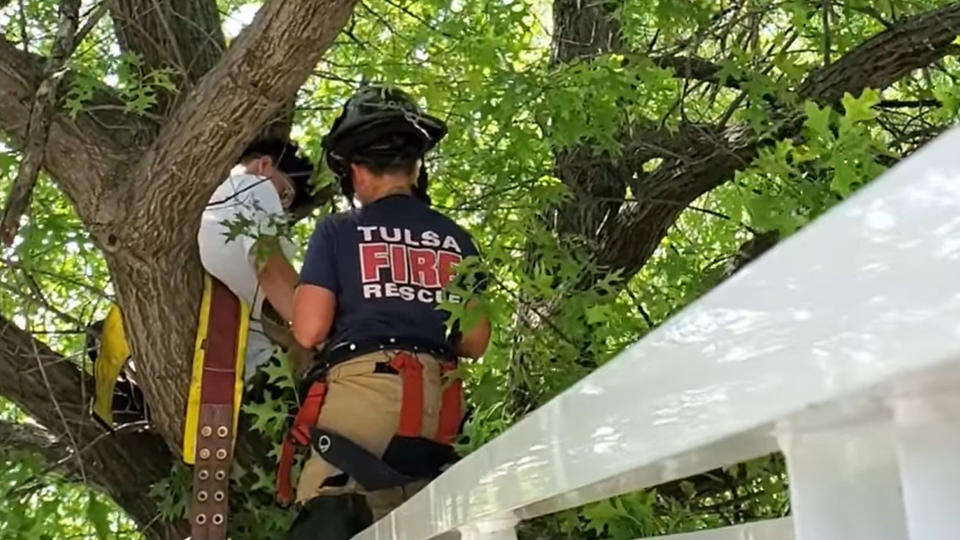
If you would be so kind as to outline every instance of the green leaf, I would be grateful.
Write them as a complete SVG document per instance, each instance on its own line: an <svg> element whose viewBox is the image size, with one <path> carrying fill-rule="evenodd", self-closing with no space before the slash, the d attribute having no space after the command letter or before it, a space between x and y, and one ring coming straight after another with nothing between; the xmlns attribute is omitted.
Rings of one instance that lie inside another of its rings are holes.
<svg viewBox="0 0 960 540"><path fill-rule="evenodd" d="M256 481L248 488L251 491L262 491L268 493L273 494L276 488L276 479L273 471L268 471L259 466L254 466L253 471L256 477Z"/></svg>
<svg viewBox="0 0 960 540"><path fill-rule="evenodd" d="M600 534L604 532L604 525L619 517L621 513L613 504L612 500L605 500L585 506L582 511L588 522L587 530Z"/></svg>
<svg viewBox="0 0 960 540"><path fill-rule="evenodd" d="M587 322L589 324L595 324L607 322L610 319L611 313L609 306L601 304L588 306L585 313Z"/></svg>
<svg viewBox="0 0 960 540"><path fill-rule="evenodd" d="M276 385L282 388L295 388L296 384L290 362L289 358L284 351L277 349L274 355L276 361L271 361L262 366L261 370L268 375L268 382Z"/></svg>
<svg viewBox="0 0 960 540"><path fill-rule="evenodd" d="M831 109L827 107L820 108L814 101L806 101L805 108L806 120L804 124L814 135L822 139L827 140L833 139L834 136L830 128L830 123Z"/></svg>
<svg viewBox="0 0 960 540"><path fill-rule="evenodd" d="M109 515L110 509L107 505L100 501L97 495L92 493L88 496L87 517L93 525L98 539L105 539L110 536L111 530L109 523Z"/></svg>
<svg viewBox="0 0 960 540"><path fill-rule="evenodd" d="M836 160L833 178L830 184L831 189L842 196L847 196L852 192L856 183L861 179L855 163L851 160L847 159Z"/></svg>
<svg viewBox="0 0 960 540"><path fill-rule="evenodd" d="M774 62L777 68L781 70L788 77L792 79L801 79L807 72L807 64L801 63L796 55L795 55L782 52L776 55Z"/></svg>
<svg viewBox="0 0 960 540"><path fill-rule="evenodd" d="M861 93L860 98L855 98L849 93L845 93L842 99L842 103L844 110L844 117L851 125L875 119L880 113L872 107L877 105L880 101L879 93L875 90L868 88Z"/></svg>
<svg viewBox="0 0 960 540"><path fill-rule="evenodd" d="M192 477L191 469L178 460L172 467L168 477L151 486L149 494L156 501L161 517L166 520L171 521L185 517L190 497Z"/></svg>
<svg viewBox="0 0 960 540"><path fill-rule="evenodd" d="M283 402L275 398L268 397L263 403L250 403L243 405L242 410L253 418L251 428L257 431L270 435L278 432L285 424L287 417L287 408Z"/></svg>

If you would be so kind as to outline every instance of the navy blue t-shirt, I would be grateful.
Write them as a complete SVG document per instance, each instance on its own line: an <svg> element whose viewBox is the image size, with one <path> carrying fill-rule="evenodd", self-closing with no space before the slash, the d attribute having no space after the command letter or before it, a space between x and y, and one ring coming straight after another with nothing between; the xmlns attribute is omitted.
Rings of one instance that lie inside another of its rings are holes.
<svg viewBox="0 0 960 540"><path fill-rule="evenodd" d="M337 311L328 341L329 345L370 340L383 341L394 338L428 346L448 346L445 325L449 312L436 309L440 300L457 301L461 300L442 288L456 275L456 266L464 258L478 254L469 235L455 223L414 197L402 194L383 198L361 208L327 217L318 224L310 240L299 282L327 288L337 295Z"/></svg>

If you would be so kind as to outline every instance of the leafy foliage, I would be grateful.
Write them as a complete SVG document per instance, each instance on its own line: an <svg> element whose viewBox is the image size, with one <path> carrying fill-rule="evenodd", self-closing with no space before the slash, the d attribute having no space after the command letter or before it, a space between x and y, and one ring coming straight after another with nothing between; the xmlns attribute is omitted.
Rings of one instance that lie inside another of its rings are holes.
<svg viewBox="0 0 960 540"><path fill-rule="evenodd" d="M60 480L46 472L47 465L32 455L22 452L0 452L0 516L0 538L51 540L63 538L118 538L133 539L141 537L136 526L110 499L79 484Z"/></svg>

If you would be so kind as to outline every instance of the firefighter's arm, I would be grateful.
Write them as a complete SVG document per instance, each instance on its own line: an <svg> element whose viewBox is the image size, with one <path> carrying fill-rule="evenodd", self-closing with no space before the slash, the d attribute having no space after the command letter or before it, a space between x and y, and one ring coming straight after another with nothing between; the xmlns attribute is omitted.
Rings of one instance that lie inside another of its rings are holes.
<svg viewBox="0 0 960 540"><path fill-rule="evenodd" d="M308 349L314 348L327 339L336 313L336 296L334 292L324 287L302 283L295 290L293 305L293 316L291 320L294 337L301 346Z"/></svg>
<svg viewBox="0 0 960 540"><path fill-rule="evenodd" d="M478 358L483 355L488 346L491 334L491 326L488 318L484 315L479 317L474 323L470 329L462 333L456 345L456 352L458 356L469 358ZM476 301L472 300L467 302L466 307L466 311L480 309Z"/></svg>
<svg viewBox="0 0 960 540"><path fill-rule="evenodd" d="M254 247L253 253L258 282L267 299L279 315L286 321L292 320L293 314L293 295L299 279L298 273L284 256L276 237L269 236L259 238Z"/></svg>

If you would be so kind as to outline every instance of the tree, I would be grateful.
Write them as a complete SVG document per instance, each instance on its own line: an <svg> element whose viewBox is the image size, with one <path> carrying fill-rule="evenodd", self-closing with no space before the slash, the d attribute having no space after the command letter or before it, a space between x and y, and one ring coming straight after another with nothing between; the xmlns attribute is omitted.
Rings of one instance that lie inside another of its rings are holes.
<svg viewBox="0 0 960 540"><path fill-rule="evenodd" d="M161 85L154 86L147 99L125 101L105 84L86 89L93 93L76 114L43 101L56 93L56 79L67 78L64 61L73 53L80 0L60 4L57 37L46 60L28 49L29 29L20 37L24 50L9 40L0 41L0 127L15 146L24 148L20 160L21 172L39 162L71 202L94 242L103 253L115 285L145 395L153 411L153 432L133 440L152 449L140 458L123 460L135 469L116 478L109 490L146 527L154 513L133 511L148 491L127 497L129 478L142 478L147 485L163 477L140 473L139 459L147 459L143 472L157 466L163 473L180 444L190 370L189 365L202 276L195 244L195 231L205 202L248 142L291 99L344 24L354 5L350 0L318 2L272 2L265 5L254 20L227 49L216 4L210 1L160 2L120 1L106 4L120 49L146 74L169 73ZM73 427L66 422L84 418L82 402L65 413L59 396L82 397L83 374L4 320L5 369L11 372L4 395L57 436L70 440L82 464L85 459L80 443L96 440L99 431L89 420ZM22 361L38 366L46 385L24 376ZM108 438L112 452L136 448L120 439ZM45 363L62 372L55 385L47 383ZM19 175L14 189L32 183L30 171ZM98 462L118 474L116 458ZM86 19L90 25L104 11L98 7ZM157 530L158 537L184 536ZM150 115L134 114L137 107ZM167 443L158 447L157 436Z"/></svg>
<svg viewBox="0 0 960 540"><path fill-rule="evenodd" d="M40 168L26 220L8 212L21 227L2 262L0 311L0 394L18 407L0 422L0 450L31 450L45 462L30 477L89 482L113 498L150 538L183 538L183 522L155 519L158 513L176 514L148 494L177 461L201 278L194 234L204 203L245 144L262 130L289 131L291 124L313 157L335 110L360 80L392 82L409 88L451 124L451 134L430 164L435 204L469 226L481 246L493 284L485 303L500 331L483 364L465 366L473 413L462 450L472 449L603 362L684 305L945 129L957 117L955 39L960 31L960 3L929 0L697 0L467 2L375 0L269 1L228 45L221 24L253 9L226 0L119 0L97 3L0 0L0 141L9 149L0 156L0 188L22 204ZM784 511L783 483L756 489L758 476L784 478L774 458L733 471L662 486L657 492L579 510L570 529L614 536L619 516L681 504L683 524L665 524L652 515L625 535L658 532ZM120 302L153 419L152 427L107 436L86 417L90 388L77 339L104 308L103 295ZM253 412L253 425L280 424L261 407ZM343 204L328 196L319 201L317 215ZM245 463L265 487L264 463ZM318 191L332 193L328 172L318 179Z"/></svg>

